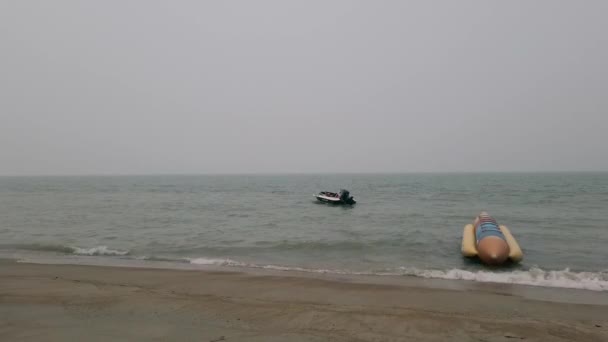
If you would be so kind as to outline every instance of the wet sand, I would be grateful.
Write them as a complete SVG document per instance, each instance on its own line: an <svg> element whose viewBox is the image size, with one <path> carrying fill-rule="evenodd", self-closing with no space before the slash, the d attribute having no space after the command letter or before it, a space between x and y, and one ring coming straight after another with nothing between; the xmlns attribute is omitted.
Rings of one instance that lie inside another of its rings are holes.
<svg viewBox="0 0 608 342"><path fill-rule="evenodd" d="M575 290L561 290L460 282L422 281L399 277L355 277L303 274L291 272L256 272L216 270L181 270L73 265L43 265L0 261L0 341L151 341L457 341L608 341L608 293Z"/></svg>

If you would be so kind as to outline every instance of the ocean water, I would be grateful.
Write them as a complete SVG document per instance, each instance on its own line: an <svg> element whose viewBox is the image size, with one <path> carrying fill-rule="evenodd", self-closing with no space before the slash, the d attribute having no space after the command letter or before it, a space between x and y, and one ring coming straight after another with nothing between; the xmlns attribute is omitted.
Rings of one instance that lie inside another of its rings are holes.
<svg viewBox="0 0 608 342"><path fill-rule="evenodd" d="M109 264L124 259L155 260L206 265L217 265L344 274L374 274L386 276L411 276L575 288L608 292L608 173L489 173L484 174L269 175L123 176L43 177L0 177L0 256L12 258L77 256L105 261ZM525 254L523 263L505 268L489 268L460 255L462 227L483 209L511 228ZM359 203L352 207L338 207L315 202L313 194L323 190L336 190L347 188Z"/></svg>

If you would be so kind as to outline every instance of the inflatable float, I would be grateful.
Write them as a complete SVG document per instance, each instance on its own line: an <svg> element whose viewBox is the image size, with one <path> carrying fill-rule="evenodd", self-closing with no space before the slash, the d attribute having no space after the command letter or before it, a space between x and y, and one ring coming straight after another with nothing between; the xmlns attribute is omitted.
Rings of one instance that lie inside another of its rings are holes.
<svg viewBox="0 0 608 342"><path fill-rule="evenodd" d="M514 262L518 262L522 260L523 256L522 250L510 231L506 226L497 224L496 220L484 212L477 216L472 224L468 224L464 227L461 250L464 257L478 257L484 263L490 265L499 265L504 263L508 260Z"/></svg>

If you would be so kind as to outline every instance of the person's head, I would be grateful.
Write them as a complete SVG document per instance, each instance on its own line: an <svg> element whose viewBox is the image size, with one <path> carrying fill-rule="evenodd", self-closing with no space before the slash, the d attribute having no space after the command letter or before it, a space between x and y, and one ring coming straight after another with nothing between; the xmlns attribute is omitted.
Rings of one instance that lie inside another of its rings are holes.
<svg viewBox="0 0 608 342"><path fill-rule="evenodd" d="M480 214L475 217L473 225L476 226L477 226L479 222L481 217L488 217L489 215L486 211L482 211Z"/></svg>

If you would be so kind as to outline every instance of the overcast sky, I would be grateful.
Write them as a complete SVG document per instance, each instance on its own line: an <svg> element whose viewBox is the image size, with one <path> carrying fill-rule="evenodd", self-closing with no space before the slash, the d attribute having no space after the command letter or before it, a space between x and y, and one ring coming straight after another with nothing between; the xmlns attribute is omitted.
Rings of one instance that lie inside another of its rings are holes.
<svg viewBox="0 0 608 342"><path fill-rule="evenodd" d="M83 174L359 172L608 170L608 1L281 1L16 1L0 0L0 174Z"/></svg>

